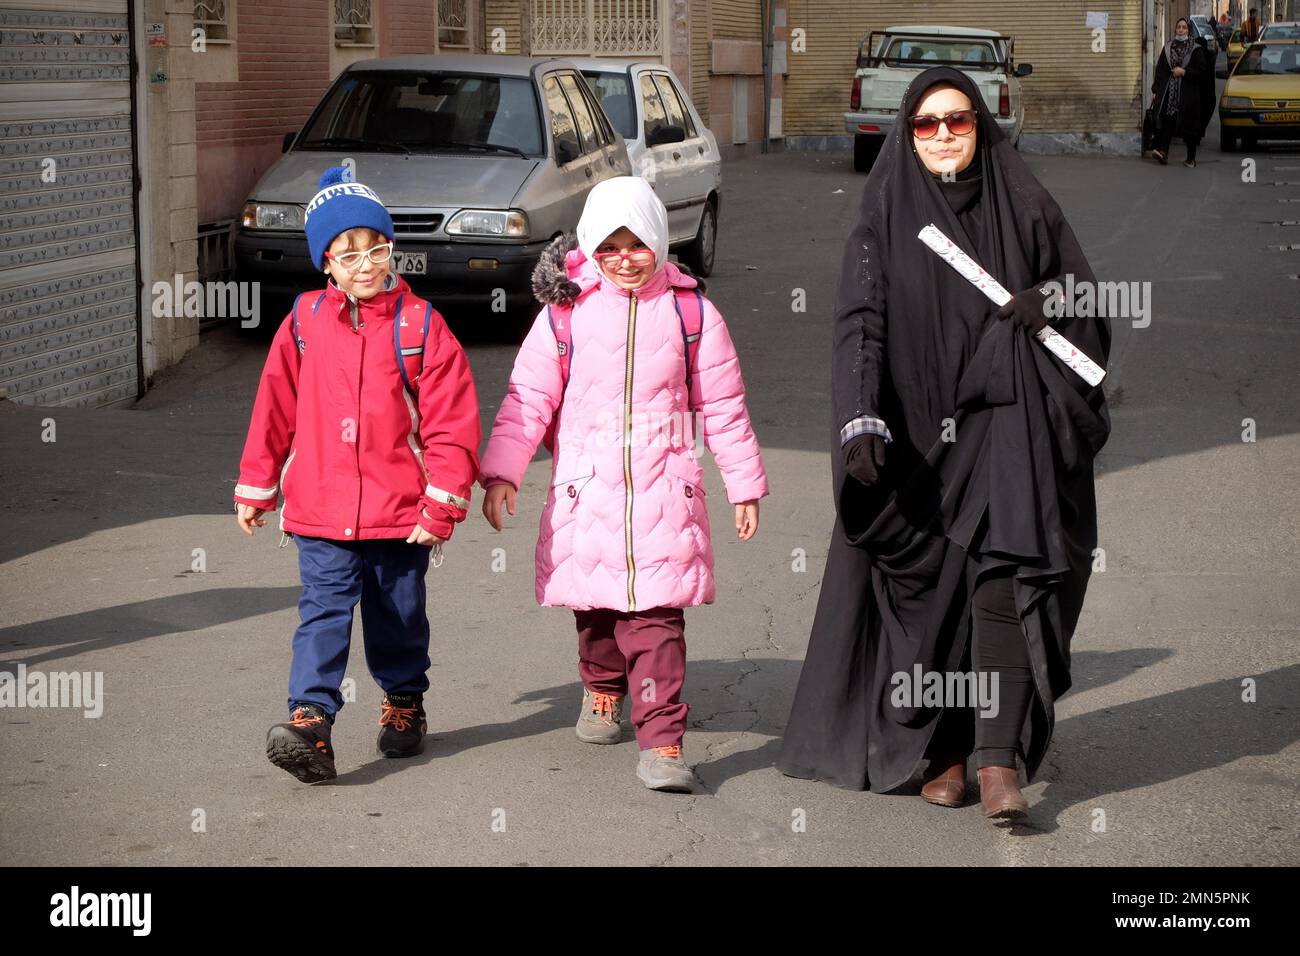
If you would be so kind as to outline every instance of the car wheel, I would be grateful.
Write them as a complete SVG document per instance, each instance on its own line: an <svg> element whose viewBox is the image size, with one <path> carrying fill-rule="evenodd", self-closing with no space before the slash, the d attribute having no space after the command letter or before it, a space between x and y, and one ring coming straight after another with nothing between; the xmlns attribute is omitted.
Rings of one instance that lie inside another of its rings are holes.
<svg viewBox="0 0 1300 956"><path fill-rule="evenodd" d="M706 278L712 274L714 268L717 224L716 211L712 200L707 200L704 206L697 234L694 240L682 250L679 258L689 267L696 276Z"/></svg>
<svg viewBox="0 0 1300 956"><path fill-rule="evenodd" d="M1220 148L1222 152L1235 152L1237 148L1237 135L1221 125L1220 130Z"/></svg>
<svg viewBox="0 0 1300 956"><path fill-rule="evenodd" d="M853 161L855 171L860 172L869 171L880 151L884 141L884 137L855 136Z"/></svg>

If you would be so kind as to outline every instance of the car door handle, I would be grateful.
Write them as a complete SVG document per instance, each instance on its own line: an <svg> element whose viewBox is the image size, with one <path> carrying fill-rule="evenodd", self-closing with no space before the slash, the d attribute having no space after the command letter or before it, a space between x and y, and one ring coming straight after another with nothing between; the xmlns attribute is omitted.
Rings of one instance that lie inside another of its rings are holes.
<svg viewBox="0 0 1300 956"><path fill-rule="evenodd" d="M703 147L698 145L697 150L697 151L700 155L704 155L705 151Z"/></svg>
<svg viewBox="0 0 1300 956"><path fill-rule="evenodd" d="M587 178L591 178L593 174L591 167L587 166L584 171Z"/></svg>
<svg viewBox="0 0 1300 956"><path fill-rule="evenodd" d="M672 152L672 158L676 160L681 160L681 152Z"/></svg>

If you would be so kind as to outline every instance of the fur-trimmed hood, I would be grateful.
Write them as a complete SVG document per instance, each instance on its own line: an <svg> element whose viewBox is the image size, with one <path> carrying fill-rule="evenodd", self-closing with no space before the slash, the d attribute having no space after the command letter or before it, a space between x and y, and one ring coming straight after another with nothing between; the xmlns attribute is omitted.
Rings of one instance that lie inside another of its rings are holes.
<svg viewBox="0 0 1300 956"><path fill-rule="evenodd" d="M602 278L598 268L585 255L579 247L576 233L568 232L556 237L543 251L532 273L532 290L538 301L546 305L571 305L585 292L596 285ZM669 260L664 266L670 285L679 288L697 288L702 294L705 290L704 280L694 276L686 266Z"/></svg>

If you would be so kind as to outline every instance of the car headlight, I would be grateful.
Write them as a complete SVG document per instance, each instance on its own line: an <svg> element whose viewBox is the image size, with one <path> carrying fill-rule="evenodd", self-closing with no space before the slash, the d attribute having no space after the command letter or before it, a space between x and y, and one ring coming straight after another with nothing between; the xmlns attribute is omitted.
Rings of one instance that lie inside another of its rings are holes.
<svg viewBox="0 0 1300 956"><path fill-rule="evenodd" d="M249 202L244 206L241 219L242 228L248 229L291 230L302 230L304 226L304 208L298 205Z"/></svg>
<svg viewBox="0 0 1300 956"><path fill-rule="evenodd" d="M1221 103L1221 108L1232 109L1249 109L1252 105L1250 97L1230 96L1224 96Z"/></svg>
<svg viewBox="0 0 1300 956"><path fill-rule="evenodd" d="M528 222L525 214L518 210L486 210L466 209L457 213L446 223L445 230L447 234L455 236L480 236L506 238L522 238L528 236Z"/></svg>

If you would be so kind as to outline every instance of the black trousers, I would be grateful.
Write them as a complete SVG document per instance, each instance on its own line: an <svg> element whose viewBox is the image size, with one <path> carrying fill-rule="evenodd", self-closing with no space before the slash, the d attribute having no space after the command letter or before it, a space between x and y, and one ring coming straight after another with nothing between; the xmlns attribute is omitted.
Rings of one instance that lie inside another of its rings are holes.
<svg viewBox="0 0 1300 956"><path fill-rule="evenodd" d="M1175 124L1175 117L1165 116L1162 121L1157 124L1154 137L1154 149L1167 154L1173 138L1176 133ZM1195 160L1199 140L1194 138L1190 139L1185 138L1187 153L1187 161Z"/></svg>
<svg viewBox="0 0 1300 956"><path fill-rule="evenodd" d="M992 687L992 675L997 674L997 714L983 717L978 709L950 707L946 709L925 754L931 759L974 754L979 767L1016 767L1021 731L1035 692L1027 644L1015 605L1012 587L1012 567L978 581L971 603L971 639L962 667L968 669L972 660L982 686Z"/></svg>

